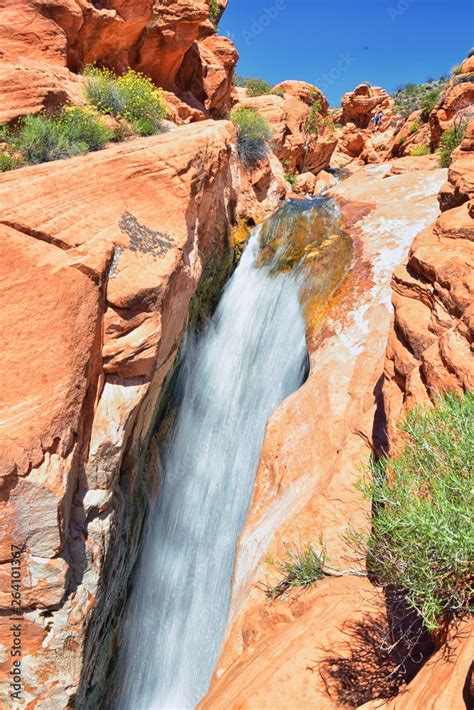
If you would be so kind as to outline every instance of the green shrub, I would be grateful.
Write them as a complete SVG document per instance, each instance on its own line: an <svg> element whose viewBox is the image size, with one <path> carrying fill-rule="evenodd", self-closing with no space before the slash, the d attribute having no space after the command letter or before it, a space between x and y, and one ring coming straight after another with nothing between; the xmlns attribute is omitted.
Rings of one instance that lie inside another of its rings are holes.
<svg viewBox="0 0 474 710"><path fill-rule="evenodd" d="M466 127L463 123L444 132L441 138L439 150L439 167L450 167L452 153L460 144L464 135Z"/></svg>
<svg viewBox="0 0 474 710"><path fill-rule="evenodd" d="M295 189L297 186L297 177L294 171L294 170L291 169L289 160L286 160L284 164L284 176L287 182L291 185L292 189Z"/></svg>
<svg viewBox="0 0 474 710"><path fill-rule="evenodd" d="M409 607L420 615L427 630L432 632L445 627L446 623L471 613L474 590L474 447L474 394L468 393L462 396L447 394L441 396L435 409L415 409L406 418L402 427L405 442L404 449L390 460L383 460L373 465L373 482L362 487L373 502L374 513L372 531L368 543L367 567L379 583L393 587L404 594Z"/></svg>
<svg viewBox="0 0 474 710"><path fill-rule="evenodd" d="M430 154L430 147L427 145L423 145L423 144L417 146L413 148L410 154L415 157L422 156Z"/></svg>
<svg viewBox="0 0 474 710"><path fill-rule="evenodd" d="M422 111L421 117L424 122L427 122L431 113L435 107L437 103L441 93L442 89L439 87L428 92L422 99L420 103L420 107Z"/></svg>
<svg viewBox="0 0 474 710"><path fill-rule="evenodd" d="M453 75L458 75L462 73L462 64L457 64L459 65L454 66L451 71Z"/></svg>
<svg viewBox="0 0 474 710"><path fill-rule="evenodd" d="M217 28L221 13L221 8L216 0L209 0L209 18L216 28Z"/></svg>
<svg viewBox="0 0 474 710"><path fill-rule="evenodd" d="M13 169L19 167L22 163L21 159L7 152L0 152L0 172L5 172Z"/></svg>
<svg viewBox="0 0 474 710"><path fill-rule="evenodd" d="M161 130L161 123L167 113L162 90L156 87L151 80L139 73L129 69L124 75L117 77L109 69L102 69L92 66L87 66L84 73L87 78L86 85L86 95L91 104L103 113L109 114L119 119L125 119L130 123L134 132L139 135L151 135Z"/></svg>
<svg viewBox="0 0 474 710"><path fill-rule="evenodd" d="M414 134L418 131L420 127L420 123L418 121L414 121L410 126L410 134Z"/></svg>
<svg viewBox="0 0 474 710"><path fill-rule="evenodd" d="M13 148L23 154L28 163L35 164L83 154L91 150L97 150L114 138L114 131L107 127L99 115L91 108L67 107L60 112L56 117L50 117L40 114L27 116L20 125L17 131L11 138Z"/></svg>
<svg viewBox="0 0 474 710"><path fill-rule="evenodd" d="M272 86L265 81L259 78L255 78L251 77L243 80L243 85L247 90L248 94L253 97L270 94Z"/></svg>
<svg viewBox="0 0 474 710"><path fill-rule="evenodd" d="M237 131L237 140L239 157L242 163L247 166L251 166L268 155L268 144L271 137L271 130L269 126L262 116L255 110L248 108L241 107L232 112L230 117Z"/></svg>
<svg viewBox="0 0 474 710"><path fill-rule="evenodd" d="M303 550L291 550L287 547L287 555L286 559L276 561L270 558L266 562L273 567L284 576L278 583L267 588L266 593L269 598L276 599L296 587L308 587L313 585L324 577L323 566L324 568L324 552L319 553L310 542Z"/></svg>

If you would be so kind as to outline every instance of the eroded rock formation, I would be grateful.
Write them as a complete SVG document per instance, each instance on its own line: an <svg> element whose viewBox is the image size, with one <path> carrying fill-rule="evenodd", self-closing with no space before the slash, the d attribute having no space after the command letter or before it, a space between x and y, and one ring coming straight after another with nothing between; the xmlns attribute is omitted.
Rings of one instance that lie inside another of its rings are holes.
<svg viewBox="0 0 474 710"><path fill-rule="evenodd" d="M385 370L384 398L387 414L392 430L401 414L416 404L430 403L438 391L447 389L457 391L474 389L474 213L473 205L474 191L473 173L474 126L472 122L459 149L453 155L454 160L449 170L447 185L442 187L440 194L442 212L434 225L421 232L414 241L407 260L395 272L393 279L394 322L391 330Z"/></svg>
<svg viewBox="0 0 474 710"><path fill-rule="evenodd" d="M88 63L106 66L119 73L130 67L146 74L158 85L174 93L209 116L222 116L229 107L233 69L238 56L230 41L214 36L215 28L210 20L208 0L167 2L147 0L106 0L102 2L59 0L53 3L48 0L12 0L0 6L0 33L2 57L0 68L0 122L10 121L24 115L45 109L50 111L67 102L77 103L82 97L82 84L78 75ZM177 77L186 56L186 61L178 82ZM219 7L224 8L227 3L221 2Z"/></svg>

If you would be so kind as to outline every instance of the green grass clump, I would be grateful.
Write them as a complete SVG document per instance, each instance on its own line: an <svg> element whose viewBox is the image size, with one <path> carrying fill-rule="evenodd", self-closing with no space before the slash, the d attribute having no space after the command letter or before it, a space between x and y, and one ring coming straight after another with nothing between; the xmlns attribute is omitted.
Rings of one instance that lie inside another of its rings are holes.
<svg viewBox="0 0 474 710"><path fill-rule="evenodd" d="M237 133L237 141L239 158L245 166L252 166L267 156L268 152L268 145L271 138L271 131L270 127L263 117L256 111L252 109L241 107L232 112L230 118L236 129Z"/></svg>
<svg viewBox="0 0 474 710"><path fill-rule="evenodd" d="M402 426L405 442L404 449L390 460L382 460L373 466L373 482L363 486L374 505L373 527L368 543L367 566L379 583L392 586L404 593L409 607L419 613L427 630L433 632L455 619L473 613L474 576L474 394L467 393L461 396L446 394L440 397L434 409L415 409L406 418Z"/></svg>
<svg viewBox="0 0 474 710"><path fill-rule="evenodd" d="M21 159L14 155L8 152L4 151L5 152L0 152L0 172L4 172L20 167L22 163Z"/></svg>
<svg viewBox="0 0 474 710"><path fill-rule="evenodd" d="M452 68L451 73L456 76L461 74L462 72L462 65L461 63L457 65L456 65Z"/></svg>
<svg viewBox="0 0 474 710"><path fill-rule="evenodd" d="M218 0L209 0L209 18L215 27L217 28L221 13L221 9L217 1Z"/></svg>
<svg viewBox="0 0 474 710"><path fill-rule="evenodd" d="M466 128L466 124L461 124L450 129L444 132L441 138L439 150L439 166L445 168L450 166L452 159L452 152L459 146L462 141Z"/></svg>
<svg viewBox="0 0 474 710"><path fill-rule="evenodd" d="M40 114L27 116L10 138L12 147L23 155L27 163L35 164L83 154L91 150L97 150L114 138L114 131L106 126L101 117L92 108L66 107L56 117L50 117Z"/></svg>
<svg viewBox="0 0 474 710"><path fill-rule="evenodd" d="M162 122L167 113L162 90L156 87L150 79L137 72L130 70L118 77L111 71L107 69L102 69L92 66L87 66L83 74L87 77L86 86L86 94L89 101L96 109L103 113L109 114L118 119L124 119L130 123L134 133L141 136L148 136L160 131Z"/></svg>
<svg viewBox="0 0 474 710"><path fill-rule="evenodd" d="M268 558L267 563L273 567L284 576L278 583L267 588L266 593L269 598L276 599L285 594L295 587L308 587L313 585L324 577L323 569L324 563L324 553L320 554L310 542L303 550L291 550L287 548L287 556L285 560L278 561Z"/></svg>
<svg viewBox="0 0 474 710"><path fill-rule="evenodd" d="M243 80L242 84L247 90L249 96L253 97L270 94L272 87L267 82L260 78L251 77Z"/></svg>
<svg viewBox="0 0 474 710"><path fill-rule="evenodd" d="M414 134L418 131L420 127L420 123L418 121L414 121L410 126L410 134Z"/></svg>
<svg viewBox="0 0 474 710"><path fill-rule="evenodd" d="M410 154L415 157L427 155L429 155L431 151L430 152L430 147L427 145L422 144L417 146L413 148Z"/></svg>

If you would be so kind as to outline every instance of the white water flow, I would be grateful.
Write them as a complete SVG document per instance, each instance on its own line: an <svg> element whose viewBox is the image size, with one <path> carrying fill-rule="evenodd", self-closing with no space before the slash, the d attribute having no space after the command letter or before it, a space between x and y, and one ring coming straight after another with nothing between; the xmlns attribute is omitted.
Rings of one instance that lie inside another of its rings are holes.
<svg viewBox="0 0 474 710"><path fill-rule="evenodd" d="M180 370L181 399L172 437L163 464L163 480L147 532L127 611L123 646L119 653L117 670L119 690L114 706L121 710L192 709L207 691L218 656L227 620L231 579L236 542L247 513L267 421L279 403L303 382L306 364L305 325L299 300L298 278L289 274L269 275L270 267L256 268L259 246L259 229L256 229L206 331L194 343L188 339Z"/></svg>

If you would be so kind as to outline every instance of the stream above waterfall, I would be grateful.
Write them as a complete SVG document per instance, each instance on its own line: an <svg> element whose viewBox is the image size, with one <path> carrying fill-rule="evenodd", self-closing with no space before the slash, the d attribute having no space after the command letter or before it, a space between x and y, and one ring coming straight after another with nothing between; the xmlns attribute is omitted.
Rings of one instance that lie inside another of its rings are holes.
<svg viewBox="0 0 474 710"><path fill-rule="evenodd" d="M176 414L170 433L160 452L160 490L148 521L128 603L116 665L114 689L109 694L109 706L118 710L193 709L207 691L220 650L227 620L236 543L248 510L267 421L280 402L302 385L307 369L306 332L316 297L326 300L347 272L351 259L350 242L339 226L339 211L331 199L286 202L271 219L254 230L237 268L225 288L219 304L208 326L198 336L188 332L176 381Z"/></svg>

